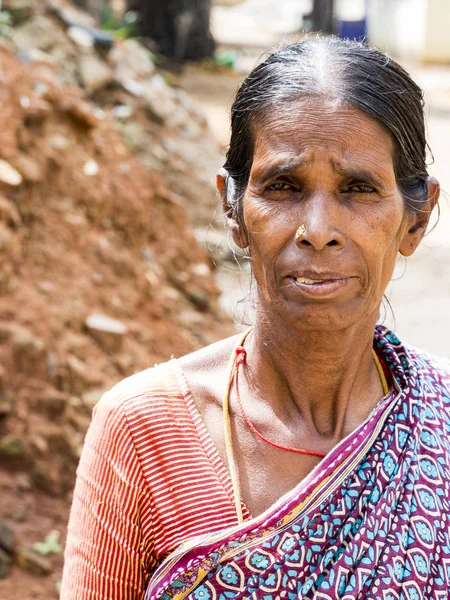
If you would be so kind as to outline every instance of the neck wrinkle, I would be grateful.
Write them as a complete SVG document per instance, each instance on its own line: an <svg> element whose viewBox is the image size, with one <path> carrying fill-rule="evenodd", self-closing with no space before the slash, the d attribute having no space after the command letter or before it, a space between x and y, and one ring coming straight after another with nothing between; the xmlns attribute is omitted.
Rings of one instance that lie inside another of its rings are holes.
<svg viewBox="0 0 450 600"><path fill-rule="evenodd" d="M245 343L248 354L245 375L247 382L247 391L255 403L267 403L282 422L291 424L293 428L301 426L315 432L318 437L341 439L351 431L358 415L362 415L360 421L364 419L382 395L382 387L372 354L375 320L334 334L329 332L301 332L279 326L269 327L267 321L256 319L258 324Z"/></svg>

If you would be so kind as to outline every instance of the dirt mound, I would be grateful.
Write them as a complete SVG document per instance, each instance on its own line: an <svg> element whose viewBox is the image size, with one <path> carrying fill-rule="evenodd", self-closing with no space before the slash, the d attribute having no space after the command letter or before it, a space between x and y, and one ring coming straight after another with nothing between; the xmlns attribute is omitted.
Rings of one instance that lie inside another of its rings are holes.
<svg viewBox="0 0 450 600"><path fill-rule="evenodd" d="M3 6L16 20L11 32L11 44L22 60L34 65L45 65L58 68L58 75L63 81L82 88L89 99L110 116L122 137L148 168L163 175L168 187L179 195L188 212L191 222L195 227L208 225L217 202L214 187L215 172L223 163L223 157L208 127L204 116L191 99L178 85L178 77L171 73L158 70L153 61L154 57L145 47L133 39L117 40L111 33L96 29L92 17L64 0L4 0Z"/></svg>
<svg viewBox="0 0 450 600"><path fill-rule="evenodd" d="M163 175L151 171L135 156L117 130L117 123L85 99L82 91L60 80L57 68L44 61L25 64L4 48L0 52L0 128L2 135L0 158L0 517L21 536L9 553L34 573L43 571L29 558L25 560L19 546L40 540L53 528L64 530L76 465L93 405L107 388L120 378L174 355L181 355L233 331L232 325L217 309L218 293L214 283L212 262L190 233L186 212L179 197L167 188ZM1 598L56 598L57 571L50 575L47 586L14 567L12 578L0 580ZM0 527L0 572L6 561ZM47 568L47 573L60 566L60 556Z"/></svg>

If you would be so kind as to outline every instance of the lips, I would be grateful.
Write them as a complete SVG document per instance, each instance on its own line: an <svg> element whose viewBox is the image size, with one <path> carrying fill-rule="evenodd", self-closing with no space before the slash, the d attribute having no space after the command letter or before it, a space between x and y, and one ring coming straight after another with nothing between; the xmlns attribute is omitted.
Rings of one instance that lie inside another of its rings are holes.
<svg viewBox="0 0 450 600"><path fill-rule="evenodd" d="M308 271L297 272L290 275L291 278L296 280L298 283L309 284L314 284L323 282L328 281L348 279L353 276L341 273L328 271L329 272L308 270Z"/></svg>
<svg viewBox="0 0 450 600"><path fill-rule="evenodd" d="M348 276L336 273L324 273L308 272L289 276L287 277L293 284L295 290L302 295L312 298L330 298L345 293L345 289L351 289L348 287L358 279L356 276Z"/></svg>
<svg viewBox="0 0 450 600"><path fill-rule="evenodd" d="M323 281L327 281L330 280L325 278L323 279L311 279L303 277L297 277L296 280L299 283L310 285L321 283L325 282Z"/></svg>

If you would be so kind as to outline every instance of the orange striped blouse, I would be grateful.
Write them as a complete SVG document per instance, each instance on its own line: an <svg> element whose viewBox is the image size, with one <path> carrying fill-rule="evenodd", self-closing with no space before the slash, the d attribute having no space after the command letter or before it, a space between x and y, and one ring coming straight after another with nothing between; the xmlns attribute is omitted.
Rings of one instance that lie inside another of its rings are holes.
<svg viewBox="0 0 450 600"><path fill-rule="evenodd" d="M61 600L142 600L152 572L162 559L183 541L197 535L216 531L237 524L230 477L197 410L185 377L177 361L173 358L170 362L137 374L121 382L105 395L95 409L92 423L88 432L79 466L69 522L61 596ZM248 510L243 505L244 517L250 517Z"/></svg>

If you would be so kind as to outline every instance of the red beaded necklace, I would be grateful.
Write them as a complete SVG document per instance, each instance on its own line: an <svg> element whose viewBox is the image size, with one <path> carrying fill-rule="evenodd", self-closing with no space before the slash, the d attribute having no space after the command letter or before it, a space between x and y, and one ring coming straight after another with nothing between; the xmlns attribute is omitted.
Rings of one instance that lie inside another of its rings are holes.
<svg viewBox="0 0 450 600"><path fill-rule="evenodd" d="M326 456L326 454L320 452L291 447L276 443L267 438L257 430L246 413L243 406L240 396L238 383L239 371L239 367L242 366L246 358L247 352L243 346L239 346L236 350L236 358L234 371L235 387L236 394L241 413L251 431L259 438L266 443L278 449L301 454L316 456L322 458Z"/></svg>

